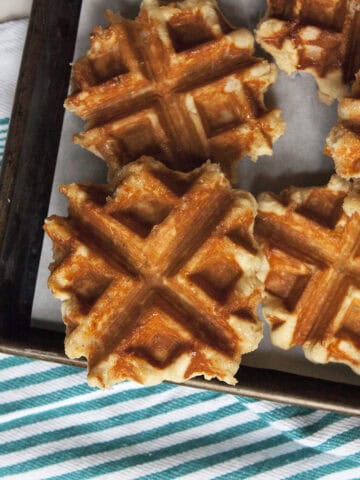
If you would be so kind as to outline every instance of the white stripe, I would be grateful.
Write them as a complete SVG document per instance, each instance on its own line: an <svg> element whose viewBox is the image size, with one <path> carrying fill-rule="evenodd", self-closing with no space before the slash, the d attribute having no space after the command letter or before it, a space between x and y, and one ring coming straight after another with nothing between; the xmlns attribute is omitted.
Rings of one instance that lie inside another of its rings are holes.
<svg viewBox="0 0 360 480"><path fill-rule="evenodd" d="M355 480L360 478L360 467L356 467L356 468L335 472L321 477L321 480Z"/></svg>
<svg viewBox="0 0 360 480"><path fill-rule="evenodd" d="M96 421L101 421L113 417L126 411L133 411L153 406L161 402L174 400L178 398L184 398L195 393L193 389L185 390L181 397L174 392L174 388L160 393L155 393L144 398L131 398L124 402L117 402L114 400L110 405L94 410L85 410L80 413L70 414L61 416L48 420L37 421L37 425L36 434L43 433L49 431L53 431L58 428L64 428L78 424L92 423L96 418ZM33 424L10 429L7 433L8 436L7 441L13 441L33 436L34 432ZM121 392L112 390L112 391L107 390L102 394L89 398L94 404L98 400L108 396L121 394ZM138 389L128 389L129 385L125 388L120 390L124 392L131 392ZM81 403L76 396L71 403L74 405ZM89 418L89 414L96 416Z"/></svg>
<svg viewBox="0 0 360 480"><path fill-rule="evenodd" d="M174 394L173 389L159 393L155 393L144 398L140 398L130 399L125 402L114 403L106 407L100 408L95 411L91 410L80 413L65 415L54 419L41 421L36 423L37 427L37 434L73 426L79 423L79 425L108 419L120 414L131 412L173 400L179 399L179 394ZM33 425L27 425L7 431L7 442L31 437L34 433ZM183 392L182 398L185 398L195 393L191 390ZM224 400L224 405L229 405L235 402L231 398ZM89 417L89 414L94 414L95 417Z"/></svg>
<svg viewBox="0 0 360 480"><path fill-rule="evenodd" d="M98 465L116 459L121 459L130 455L143 454L148 454L151 459L151 453L158 449L163 448L199 438L206 438L209 434L209 426L206 424L201 426L169 435L128 447L125 446L111 451L107 451L86 457L81 457L41 468L12 476L11 479L28 480L35 478L44 478L45 475L59 475L68 473L69 471L82 469L90 465ZM171 457L171 465L180 464L187 460L199 458L199 455L206 455L231 448L235 448L233 443L237 441L235 438L213 445L197 448ZM211 433L218 433L229 427L248 423L251 419L248 411L244 411L239 414L234 415L217 420L211 423ZM144 467L146 472L157 471L163 468L164 464L164 459L145 465L147 467L139 466L139 468L131 467L123 471L118 478L136 478L140 474L144 474ZM261 434L271 434L272 430L268 427L239 437L239 446L256 441ZM132 432L132 425L126 425L123 428L119 428L116 438L120 439L125 435ZM77 438L68 438L68 444L69 448L79 446ZM99 434L93 433L93 443L97 441ZM165 464L170 465L166 459ZM176 420L175 414L172 420ZM197 406L198 414L200 407ZM51 448L51 444L46 447ZM153 426L157 425L156 421Z"/></svg>
<svg viewBox="0 0 360 480"><path fill-rule="evenodd" d="M190 452L181 453L173 456L166 463L162 460L150 463L150 465L146 468L156 472L166 470L169 466L174 467L179 466L189 461L205 458L215 454L231 451L249 444L256 443L262 438L269 436L274 433L269 427L250 433L251 434L240 435L236 438L230 439L217 444L214 449L214 445L199 448L195 449ZM222 475L228 473L228 466L234 461L239 469L241 458L241 467L251 464L263 459L264 457L273 458L280 454L297 450L299 447L294 443L289 442L287 444L270 448L256 453L250 453L225 462L221 462L211 467L213 476ZM128 468L122 472L130 479L136 479L144 469L140 464L139 466ZM197 471L197 478L202 480L205 469ZM186 479L187 475L182 475L182 480ZM206 437L206 431L202 434Z"/></svg>
<svg viewBox="0 0 360 480"><path fill-rule="evenodd" d="M354 418L350 417L346 417L338 416L338 421L329 424L324 427L326 430L327 438L335 435L335 434L344 432L344 422L350 429L354 424ZM302 426L301 416L302 415L290 418L285 418L277 420L270 422L275 428L283 432L285 432ZM319 411L314 411L312 415L313 415L314 421L320 421L324 416L329 414ZM317 436L322 435L324 428L315 434Z"/></svg>
<svg viewBox="0 0 360 480"><path fill-rule="evenodd" d="M36 407L31 407L1 415L1 420L5 422L24 417L29 414L33 414L42 412L65 406L74 404L74 402L80 402L112 395L115 390L95 390L88 393L72 397ZM83 379L74 378L73 375L66 380L66 385L64 385L63 381L58 380L58 390L59 392L66 387L74 386L84 384ZM120 392L122 389L129 390L138 389L143 387L134 383L130 389L128 383L124 383L116 386ZM29 404L32 404L29 399Z"/></svg>
<svg viewBox="0 0 360 480"><path fill-rule="evenodd" d="M227 472L235 471L239 469L239 459L235 458L226 462L226 468ZM301 417L303 426L312 425L314 422L314 416L311 412L310 414ZM201 479L206 478L210 478L213 473L212 468L201 471ZM259 441L266 440L270 435L265 436L265 435L258 436L257 440ZM276 435L280 433L273 429L272 425L268 427L271 429L271 435ZM289 437L289 443L296 445L298 445L298 448L303 448L297 442L293 441L293 443ZM269 455L264 453L264 458L274 458ZM259 458L258 462L262 460L262 456L260 451L260 455L256 454ZM192 477L186 476L182 478L189 480ZM280 454L286 453L286 447ZM244 457L241 457L241 466L244 466L242 461ZM254 455L254 464L255 462L255 453ZM283 478L282 476L277 478Z"/></svg>
<svg viewBox="0 0 360 480"><path fill-rule="evenodd" d="M277 432L282 434L283 430L277 427L283 422L289 422L292 426L292 428L288 428L284 429L285 432L284 435L291 430L297 429L300 427L304 427L312 425L319 420L319 411L311 411L306 415L299 415L290 419L283 419L273 422L269 422L269 425L273 427ZM314 435L311 435L306 438L310 438ZM290 436L289 434L289 439L291 439Z"/></svg>
<svg viewBox="0 0 360 480"><path fill-rule="evenodd" d="M297 438L296 441L303 446L308 447L317 447L321 444L330 439L340 432L343 432L353 427L354 425L354 421L352 417L347 417L333 424L325 426L310 436L306 436L303 438ZM273 427L278 428L277 422L274 422ZM330 450L332 454L334 449Z"/></svg>
<svg viewBox="0 0 360 480"><path fill-rule="evenodd" d="M65 379L58 378L41 383L27 386L22 388L16 389L11 391L11 402L22 400L29 399L29 404L31 404L30 397L34 397L47 394L58 391L60 392L62 389L84 384L86 372L80 372L72 375L67 376L65 382ZM6 405L7 402L3 402L2 405Z"/></svg>
<svg viewBox="0 0 360 480"><path fill-rule="evenodd" d="M121 431L121 436L136 434L146 431L155 427L163 426L180 419L193 417L199 414L199 404L195 404L180 410L166 413L153 417L140 420L119 426L114 426L102 431L95 431L83 435L75 436L46 444L46 454L58 452L80 446L85 448L94 444L108 441L114 438ZM212 412L229 405L233 404L237 401L227 396L225 397L212 399L202 403L201 406L207 412ZM21 462L24 461L34 459L44 454L44 445L39 445L26 449L21 452ZM19 463L19 451L4 455L0 455L1 464L12 465ZM140 407L137 399L122 405L114 415L121 413L132 412ZM75 421L71 417L72 422L62 417L54 424L54 429L77 425L81 426L81 419ZM154 397L150 406L156 404L160 404L166 401L168 396L168 392L164 392ZM11 432L7 432L7 440L13 440ZM96 422L100 419L96 410ZM86 413L89 421L89 412ZM147 406L144 401L143 407ZM111 418L110 414L107 418Z"/></svg>
<svg viewBox="0 0 360 480"><path fill-rule="evenodd" d="M57 368L62 368L58 366L60 365L52 364L45 362L40 362L35 366L32 362L21 365L18 365L1 370L0 371L0 389L1 387L1 382L18 378L27 376L28 375L36 373L37 374L48 371L53 370ZM1 394L0 400L4 400L3 399ZM19 382L20 387L22 382ZM5 392L1 392L2 395ZM76 372L76 370L73 371Z"/></svg>
<svg viewBox="0 0 360 480"><path fill-rule="evenodd" d="M360 452L360 437L357 438L345 444L340 446L333 449L332 452L333 455L346 458L349 455L355 454L359 454ZM360 434L360 425L359 428L359 436ZM354 425L351 426L354 427Z"/></svg>
<svg viewBox="0 0 360 480"><path fill-rule="evenodd" d="M251 477L252 480L259 480L280 479L284 479L296 474L300 472L309 472L316 468L329 464L334 461L334 457L329 454L323 454L319 453L311 457L300 460L271 470Z"/></svg>
<svg viewBox="0 0 360 480"><path fill-rule="evenodd" d="M286 405L273 402L269 401L258 401L256 402L250 402L248 405L249 410L257 414L269 413L280 408L286 407Z"/></svg>
<svg viewBox="0 0 360 480"><path fill-rule="evenodd" d="M294 441L296 441L303 446L308 447L316 447L331 438L337 434L350 429L354 427L354 417L339 417L339 421L325 426L311 435L300 438L295 438ZM272 421L268 421L269 425L270 425L281 432L288 432L292 430L300 428L306 425L310 425L322 419L328 413L321 411L314 411L305 416L299 415L295 417L276 420ZM249 404L249 409L257 413L271 412L274 408L274 406L279 409L279 405L273 404L269 402L258 402ZM342 455L347 449L346 444L332 450L330 453ZM359 440L353 442L355 452L356 451L360 451Z"/></svg>

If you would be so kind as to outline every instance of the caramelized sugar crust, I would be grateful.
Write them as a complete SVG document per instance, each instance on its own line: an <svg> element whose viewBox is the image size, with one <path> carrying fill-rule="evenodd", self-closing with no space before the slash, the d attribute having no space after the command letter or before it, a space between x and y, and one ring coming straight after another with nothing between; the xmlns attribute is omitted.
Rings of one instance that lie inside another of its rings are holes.
<svg viewBox="0 0 360 480"><path fill-rule="evenodd" d="M339 121L337 125L331 130L326 140L325 153L332 157L335 163L336 172L343 177L348 178L360 178L360 70L356 76L356 80L353 85L352 96L346 97L340 100L338 109Z"/></svg>
<svg viewBox="0 0 360 480"><path fill-rule="evenodd" d="M283 192L279 197L267 193L260 196L255 232L265 251L270 267L265 283L264 315L270 326L273 344L286 349L301 344L307 357L314 362L325 363L330 361L348 364L356 373L360 373L360 197L355 185L334 175L327 186L301 189L293 188Z"/></svg>
<svg viewBox="0 0 360 480"><path fill-rule="evenodd" d="M360 0L268 0L268 11L267 18L261 22L257 30L257 39L263 48L273 55L279 67L289 74L297 70L302 70L313 74L318 84L320 97L324 101L329 102L348 93L346 84L353 80L355 74L360 67Z"/></svg>
<svg viewBox="0 0 360 480"><path fill-rule="evenodd" d="M186 0L176 3L164 3L154 0L144 0L139 15L134 21L125 19L107 10L108 28L96 27L91 35L91 49L73 65L72 78L74 93L67 98L65 107L87 121L85 131L74 136L74 141L104 159L110 167L110 176L116 168L136 159L143 154L155 156L168 166L181 171L190 171L208 159L221 164L224 171L230 175L234 174L235 163L247 154L255 161L259 155L271 155L273 142L283 133L285 126L279 109L267 110L264 104L264 92L276 79L276 67L264 60L253 56L254 42L252 34L246 29L233 29L222 16L214 0Z"/></svg>
<svg viewBox="0 0 360 480"><path fill-rule="evenodd" d="M88 363L88 378L91 385L106 387L128 378L145 384L154 384L166 379L179 382L198 375L234 383L242 354L255 349L262 337L262 326L257 315L257 306L261 298L267 264L253 237L253 225L257 204L249 193L233 190L217 165L208 162L203 167L188 174L172 171L153 159L145 157L124 167L115 180L116 187L72 184L60 188L69 200L69 218L53 216L46 220L45 229L54 244L54 262L51 267L49 286L56 297L62 300L63 317L67 328L65 346L69 358L87 357Z"/></svg>

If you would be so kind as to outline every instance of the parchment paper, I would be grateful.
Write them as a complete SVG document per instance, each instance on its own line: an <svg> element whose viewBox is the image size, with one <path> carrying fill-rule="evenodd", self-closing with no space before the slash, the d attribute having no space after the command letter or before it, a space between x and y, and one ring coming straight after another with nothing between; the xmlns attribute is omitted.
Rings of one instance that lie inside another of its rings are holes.
<svg viewBox="0 0 360 480"><path fill-rule="evenodd" d="M314 79L310 75L297 73L289 77L279 71L278 81L267 93L267 104L280 106L287 125L286 133L274 144L274 153L272 157L260 157L256 164L245 158L239 165L239 187L248 190L256 194L264 190L279 191L290 184L301 186L325 184L333 172L333 164L331 159L323 155L322 151L327 133L337 120L336 101L329 107L318 100L317 91ZM58 184L85 181L104 182L106 177L105 163L90 153L71 143L72 134L82 130L83 122L74 115L67 112L65 114L48 214L67 215L67 205L64 197L58 194ZM306 360L299 346L286 352L271 345L267 325L264 338L258 350L243 357L243 364L251 366L276 369L298 374L359 385L360 379L346 366L333 364L324 366L312 364ZM33 325L63 331L60 308L60 301L54 299L47 288L48 264L52 261L51 242L45 236L40 261L32 313ZM84 54L89 46L89 35L94 25L106 25L102 11L107 8L119 11L125 16L132 17L137 15L139 0L84 0L81 13L74 59ZM253 29L263 15L266 7L265 0L220 0L219 4L227 18L235 25L244 26Z"/></svg>

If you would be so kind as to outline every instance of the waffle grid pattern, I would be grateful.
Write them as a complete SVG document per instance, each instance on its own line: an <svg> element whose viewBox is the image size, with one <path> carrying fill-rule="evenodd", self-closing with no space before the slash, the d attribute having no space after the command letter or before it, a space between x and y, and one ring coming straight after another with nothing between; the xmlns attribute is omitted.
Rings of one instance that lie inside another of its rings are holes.
<svg viewBox="0 0 360 480"><path fill-rule="evenodd" d="M287 349L295 345L302 345L308 358L316 362L324 363L331 361L346 363L352 367L356 372L360 372L360 359L359 350L360 330L358 321L360 308L360 259L359 255L360 223L357 202L358 195L351 184L335 175L327 187L300 189L290 189L277 198L269 194L264 194L260 197L256 231L264 247L270 266L270 270L265 282L264 314L271 327L272 341L276 345Z"/></svg>
<svg viewBox="0 0 360 480"><path fill-rule="evenodd" d="M107 188L74 184L61 187L70 204L70 218L50 217L46 223L46 229L53 241L55 261L48 285L63 302L63 316L67 327L66 352L71 357L87 356L90 370L89 380L103 386L124 378L132 378L141 382L156 382L171 374L179 381L201 373L210 378L215 376L233 383L242 353L254 349L261 337L262 328L255 312L262 292L256 269L261 270L263 260L252 237L252 229L255 213L255 202L249 193L235 193L217 166L209 164L187 175L173 172L158 162L147 158L130 165L122 171L118 186L112 194ZM103 373L104 363L108 377Z"/></svg>
<svg viewBox="0 0 360 480"><path fill-rule="evenodd" d="M74 136L74 141L106 160L111 171L122 165L137 159L143 154L154 156L175 170L188 171L199 166L209 158L220 164L228 174L234 173L235 162L247 154L254 160L260 155L272 153L272 143L285 131L280 109L266 110L263 99L264 93L276 78L276 66L253 56L254 40L250 32L244 29L233 30L221 15L213 1L208 0L199 4L191 0L186 0L180 3L165 6L153 1L144 1L138 18L134 21L127 20L109 11L106 12L110 25L106 30L97 26L91 38L91 47L86 56L77 61L73 67L73 85L76 92L64 102L67 108L86 120L86 130Z"/></svg>

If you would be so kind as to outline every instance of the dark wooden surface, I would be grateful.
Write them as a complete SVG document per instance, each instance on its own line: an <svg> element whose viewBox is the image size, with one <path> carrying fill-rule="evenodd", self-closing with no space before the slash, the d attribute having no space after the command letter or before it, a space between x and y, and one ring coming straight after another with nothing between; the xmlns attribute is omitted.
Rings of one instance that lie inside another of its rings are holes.
<svg viewBox="0 0 360 480"><path fill-rule="evenodd" d="M64 334L30 328L30 316L43 235L42 224L47 212L63 116L63 101L66 95L70 72L69 64L72 59L81 4L81 0L34 0L33 7L18 85L0 182L0 352L25 356L83 367L87 366L85 360L69 360L64 353ZM359 387L303 377L276 371L259 369L242 366L238 374L239 384L233 387L216 381L196 379L186 382L186 385L228 393L248 396L350 414L360 415Z"/></svg>
<svg viewBox="0 0 360 480"><path fill-rule="evenodd" d="M63 117L63 103L69 83L70 68L74 47L81 4L81 0L34 0L28 32L18 83L0 182L0 331L4 336L13 338L26 337L29 329L32 304L43 235L42 225L47 212Z"/></svg>

